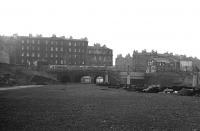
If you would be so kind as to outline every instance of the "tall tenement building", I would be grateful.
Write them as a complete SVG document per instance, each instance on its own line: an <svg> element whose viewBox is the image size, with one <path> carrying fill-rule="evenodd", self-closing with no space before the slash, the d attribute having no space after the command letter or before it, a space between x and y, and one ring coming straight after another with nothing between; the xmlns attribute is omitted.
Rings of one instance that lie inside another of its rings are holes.
<svg viewBox="0 0 200 131"><path fill-rule="evenodd" d="M104 44L104 46L102 46L99 44L94 44L94 46L88 46L87 64L89 65L96 66L112 66L113 64L113 53L112 49L107 48Z"/></svg>
<svg viewBox="0 0 200 131"><path fill-rule="evenodd" d="M119 54L116 59L115 62L115 66L117 70L122 71L126 71L124 72L130 71L134 71L133 64L133 59L130 54L128 54L124 57L123 58L122 54Z"/></svg>
<svg viewBox="0 0 200 131"><path fill-rule="evenodd" d="M46 61L49 63L47 64L56 65L86 65L86 61L87 53L88 42L86 38L84 39L73 39L71 38L67 39L63 37L58 37L54 36L50 37L43 37L41 36L33 37L31 35L27 36L20 36L14 37L16 38L12 40L13 46L15 46L16 51L15 54L15 58L9 62L12 64L21 64L30 66L35 64L39 61ZM4 42L11 43L11 39Z"/></svg>
<svg viewBox="0 0 200 131"><path fill-rule="evenodd" d="M113 54L112 49L110 49L105 46L100 46L100 44L96 44L93 46L88 46L88 42L87 38L81 39L77 39L61 37L57 37L54 35L51 37L42 37L41 35L34 37L32 35L26 36L21 36L16 35L12 36L0 36L0 54L4 54L0 58L0 62L8 63L13 64L19 64L28 66L32 66L37 65L38 62L44 62L50 65L75 65L79 66L83 65L92 66L112 66L113 61Z"/></svg>

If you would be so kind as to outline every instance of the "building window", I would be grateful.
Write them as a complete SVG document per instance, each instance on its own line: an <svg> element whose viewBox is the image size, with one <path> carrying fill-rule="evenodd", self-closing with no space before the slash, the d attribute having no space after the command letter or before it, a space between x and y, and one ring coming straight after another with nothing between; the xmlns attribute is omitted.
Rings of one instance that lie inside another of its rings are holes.
<svg viewBox="0 0 200 131"><path fill-rule="evenodd" d="M51 47L51 51L53 51L53 47Z"/></svg>
<svg viewBox="0 0 200 131"><path fill-rule="evenodd" d="M22 52L21 56L24 56L24 52Z"/></svg>
<svg viewBox="0 0 200 131"><path fill-rule="evenodd" d="M27 38L27 43L28 45L29 41Z"/></svg>
<svg viewBox="0 0 200 131"><path fill-rule="evenodd" d="M32 40L32 44L34 44L34 40Z"/></svg>
<svg viewBox="0 0 200 131"><path fill-rule="evenodd" d="M56 46L55 50L58 51L58 48Z"/></svg>
<svg viewBox="0 0 200 131"><path fill-rule="evenodd" d="M63 47L61 47L60 50L63 51Z"/></svg>
<svg viewBox="0 0 200 131"><path fill-rule="evenodd" d="M74 55L75 58L78 58L76 57L78 56Z"/></svg>
<svg viewBox="0 0 200 131"><path fill-rule="evenodd" d="M38 48L38 52L40 50L39 46Z"/></svg>
<svg viewBox="0 0 200 131"><path fill-rule="evenodd" d="M27 46L27 50L29 50L29 46Z"/></svg>
<svg viewBox="0 0 200 131"><path fill-rule="evenodd" d="M76 42L75 41L74 46L76 46Z"/></svg>
<svg viewBox="0 0 200 131"><path fill-rule="evenodd" d="M24 50L24 46L22 46L22 50Z"/></svg>
<svg viewBox="0 0 200 131"><path fill-rule="evenodd" d="M76 52L76 49L74 49L74 52Z"/></svg>
<svg viewBox="0 0 200 131"><path fill-rule="evenodd" d="M69 42L69 46L71 46L71 42Z"/></svg>
<svg viewBox="0 0 200 131"><path fill-rule="evenodd" d="M61 64L63 64L63 60L61 60Z"/></svg>
<svg viewBox="0 0 200 131"><path fill-rule="evenodd" d="M53 45L53 41L51 41L51 45Z"/></svg>
<svg viewBox="0 0 200 131"><path fill-rule="evenodd" d="M55 57L57 58L58 56L56 53Z"/></svg>
<svg viewBox="0 0 200 131"><path fill-rule="evenodd" d="M61 41L61 45L63 45L63 41Z"/></svg>
<svg viewBox="0 0 200 131"><path fill-rule="evenodd" d="M53 57L53 54L51 54L51 57Z"/></svg>
<svg viewBox="0 0 200 131"><path fill-rule="evenodd" d="M36 54L32 53L32 57L35 57L35 55Z"/></svg>
<svg viewBox="0 0 200 131"><path fill-rule="evenodd" d="M83 66L84 65L84 61L82 61Z"/></svg>
<svg viewBox="0 0 200 131"><path fill-rule="evenodd" d="M22 65L24 63L24 59L22 59Z"/></svg>
<svg viewBox="0 0 200 131"><path fill-rule="evenodd" d="M22 40L22 44L24 44L24 40Z"/></svg>
<svg viewBox="0 0 200 131"><path fill-rule="evenodd" d="M38 57L40 57L40 53L38 53Z"/></svg>
<svg viewBox="0 0 200 131"><path fill-rule="evenodd" d="M58 62L59 61L55 60L55 64L58 64Z"/></svg>
<svg viewBox="0 0 200 131"><path fill-rule="evenodd" d="M69 48L69 52L71 52L71 48Z"/></svg>
<svg viewBox="0 0 200 131"><path fill-rule="evenodd" d="M38 44L40 44L40 41L38 39Z"/></svg>
<svg viewBox="0 0 200 131"><path fill-rule="evenodd" d="M27 57L29 57L29 53L27 53Z"/></svg>
<svg viewBox="0 0 200 131"><path fill-rule="evenodd" d="M46 46L48 44L48 40L46 40Z"/></svg>

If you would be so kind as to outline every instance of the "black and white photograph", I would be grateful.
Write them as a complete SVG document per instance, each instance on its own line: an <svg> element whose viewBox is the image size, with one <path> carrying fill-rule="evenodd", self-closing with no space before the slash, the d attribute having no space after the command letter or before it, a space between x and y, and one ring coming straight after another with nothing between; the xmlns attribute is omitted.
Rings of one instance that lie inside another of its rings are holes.
<svg viewBox="0 0 200 131"><path fill-rule="evenodd" d="M200 131L200 0L0 0L0 131Z"/></svg>

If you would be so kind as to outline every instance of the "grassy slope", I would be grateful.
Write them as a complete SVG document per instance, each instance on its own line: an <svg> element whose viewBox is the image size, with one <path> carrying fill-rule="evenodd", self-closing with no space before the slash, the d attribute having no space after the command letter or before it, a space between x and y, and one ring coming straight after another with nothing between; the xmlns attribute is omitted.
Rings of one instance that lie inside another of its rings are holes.
<svg viewBox="0 0 200 131"><path fill-rule="evenodd" d="M18 85L21 85L32 84L30 80L32 80L30 79L34 77L32 76L41 76L45 78L54 80L56 81L55 77L52 76L44 72L40 72L31 70L26 68L22 66L19 66L7 64L0 64L0 75L3 74L11 74L11 77L15 79L16 79Z"/></svg>
<svg viewBox="0 0 200 131"><path fill-rule="evenodd" d="M49 87L26 89L0 92L0 130L51 130L94 130L137 130L184 130L186 131L196 129L200 129L200 99L197 97L188 97L159 94L147 94L131 92L128 92L121 89L109 89L101 87L97 87L92 85L54 85Z"/></svg>

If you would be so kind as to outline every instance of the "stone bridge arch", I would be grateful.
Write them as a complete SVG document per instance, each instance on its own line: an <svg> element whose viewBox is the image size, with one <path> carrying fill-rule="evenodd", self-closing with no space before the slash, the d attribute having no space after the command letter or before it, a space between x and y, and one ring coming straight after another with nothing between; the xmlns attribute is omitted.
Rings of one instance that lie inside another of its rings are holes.
<svg viewBox="0 0 200 131"><path fill-rule="evenodd" d="M57 75L58 80L62 81L60 82L69 83L79 83L81 82L81 78L84 76L90 76L92 79L92 83L96 83L96 78L100 76L103 77L103 78L105 82L105 78L106 72L104 71L89 71L85 70L87 71L81 70L70 70L72 71L67 70L69 71L58 72Z"/></svg>

